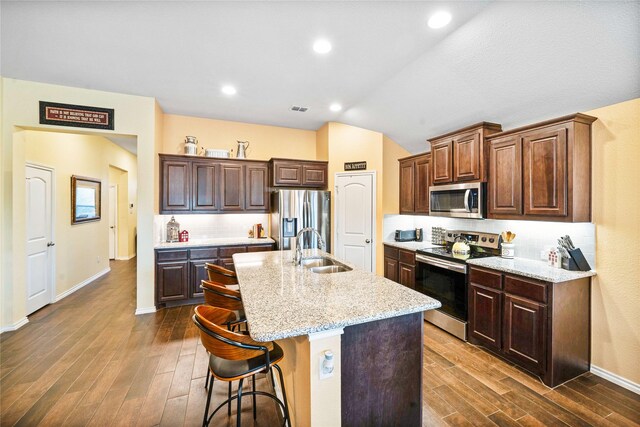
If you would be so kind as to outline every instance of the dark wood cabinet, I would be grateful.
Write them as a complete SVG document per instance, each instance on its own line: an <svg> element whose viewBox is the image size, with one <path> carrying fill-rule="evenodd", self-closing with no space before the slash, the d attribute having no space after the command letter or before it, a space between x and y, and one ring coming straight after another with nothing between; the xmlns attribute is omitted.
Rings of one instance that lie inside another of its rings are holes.
<svg viewBox="0 0 640 427"><path fill-rule="evenodd" d="M453 172L452 168L453 158L453 144L452 140L445 140L431 143L431 145L433 176L433 184L445 184L453 182Z"/></svg>
<svg viewBox="0 0 640 427"><path fill-rule="evenodd" d="M269 194L268 181L269 171L268 162L249 160L206 158L191 156L160 154L161 174L160 214L183 213L207 213L248 212L269 212Z"/></svg>
<svg viewBox="0 0 640 427"><path fill-rule="evenodd" d="M273 250L273 243L261 243L254 245L241 245L216 247L212 246L187 249L155 249L155 255L156 265L155 269L156 273L155 281L156 285L156 307L196 304L203 302L203 295L200 286L202 280L207 278L205 263L217 264L230 269L234 268L232 257L233 253L246 252L269 251Z"/></svg>
<svg viewBox="0 0 640 427"><path fill-rule="evenodd" d="M327 186L328 162L324 161L316 161L289 159L274 158L270 160L271 173L272 177L271 184L274 187L301 187L325 189Z"/></svg>
<svg viewBox="0 0 640 427"><path fill-rule="evenodd" d="M574 222L587 222L591 220L591 124L597 118L578 113L571 115L492 135L488 138L490 146L489 153L490 176L488 188L488 217L498 219L540 220Z"/></svg>
<svg viewBox="0 0 640 427"><path fill-rule="evenodd" d="M468 296L469 306L469 316L468 320L469 342L483 346L498 355L541 377L546 385L554 387L589 370L590 362L590 279L586 278L557 283L550 283L510 274L472 267L470 271Z"/></svg>
<svg viewBox="0 0 640 427"><path fill-rule="evenodd" d="M416 271L415 270L415 252L410 250L402 249L388 245L384 245L384 277L398 283L415 290Z"/></svg>
<svg viewBox="0 0 640 427"><path fill-rule="evenodd" d="M162 175L161 182L161 210L169 213L189 211L191 208L191 199L190 195L191 183L191 162L183 160L174 159L161 162L161 171Z"/></svg>
<svg viewBox="0 0 640 427"><path fill-rule="evenodd" d="M400 196L399 208L401 214L429 214L429 195L428 190L431 183L431 153L424 153L399 160L400 176L399 198Z"/></svg>
<svg viewBox="0 0 640 427"><path fill-rule="evenodd" d="M481 163L479 158L481 154L480 145L481 131L475 131L470 133L460 135L455 137L452 142L453 148L453 180L456 182L476 180L480 180L480 169Z"/></svg>

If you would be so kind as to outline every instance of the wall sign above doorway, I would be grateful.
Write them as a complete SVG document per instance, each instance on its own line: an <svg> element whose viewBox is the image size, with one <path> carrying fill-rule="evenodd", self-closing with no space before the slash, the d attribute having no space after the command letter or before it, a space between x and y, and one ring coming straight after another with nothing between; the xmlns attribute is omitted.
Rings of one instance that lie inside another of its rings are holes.
<svg viewBox="0 0 640 427"><path fill-rule="evenodd" d="M75 127L114 130L114 109L88 106L85 106L39 101L39 120L40 124Z"/></svg>
<svg viewBox="0 0 640 427"><path fill-rule="evenodd" d="M344 170L346 171L359 170L366 170L367 166L367 165L366 161L360 161L356 162L345 162L344 165Z"/></svg>

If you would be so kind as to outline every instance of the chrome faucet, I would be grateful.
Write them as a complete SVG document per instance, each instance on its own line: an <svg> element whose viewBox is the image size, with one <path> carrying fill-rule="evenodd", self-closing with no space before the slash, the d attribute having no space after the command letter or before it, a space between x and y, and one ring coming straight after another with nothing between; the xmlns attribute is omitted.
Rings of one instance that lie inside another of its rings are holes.
<svg viewBox="0 0 640 427"><path fill-rule="evenodd" d="M303 259L302 252L302 243L300 240L301 236L306 232L312 232L316 234L318 239L318 248L322 250L325 246L325 242L319 232L315 229L311 227L305 227L298 232L296 238L296 252L294 258L294 263L300 265L301 265Z"/></svg>

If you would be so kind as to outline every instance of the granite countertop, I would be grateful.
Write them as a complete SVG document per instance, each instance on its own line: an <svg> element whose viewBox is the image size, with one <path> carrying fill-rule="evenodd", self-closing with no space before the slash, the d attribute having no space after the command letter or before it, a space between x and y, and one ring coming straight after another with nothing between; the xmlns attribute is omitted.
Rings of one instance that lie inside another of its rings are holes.
<svg viewBox="0 0 640 427"><path fill-rule="evenodd" d="M198 239L192 239L188 242L174 242L170 243L166 242L157 242L154 247L155 249L176 248L185 248L209 246L221 246L244 245L271 244L275 243L275 241L269 237L263 238L235 237L230 238L220 238Z"/></svg>
<svg viewBox="0 0 640 427"><path fill-rule="evenodd" d="M401 242L393 241L384 241L382 244L395 247L402 249L413 251L420 249L437 247L440 245L435 245L429 242L424 241L420 242L416 241Z"/></svg>
<svg viewBox="0 0 640 427"><path fill-rule="evenodd" d="M588 277L597 275L594 270L585 272L581 271L570 271L549 266L545 261L541 261L522 258L507 259L500 257L489 257L466 260L469 265L487 268L515 274L548 282L557 283Z"/></svg>
<svg viewBox="0 0 640 427"><path fill-rule="evenodd" d="M313 273L305 267L294 265L292 261L292 250L234 254L233 258L251 336L254 340L262 342L304 335L437 308L441 306L440 302L373 273L363 271L347 263L354 270L330 274ZM323 256L335 259L331 254L317 250L304 250L304 256Z"/></svg>

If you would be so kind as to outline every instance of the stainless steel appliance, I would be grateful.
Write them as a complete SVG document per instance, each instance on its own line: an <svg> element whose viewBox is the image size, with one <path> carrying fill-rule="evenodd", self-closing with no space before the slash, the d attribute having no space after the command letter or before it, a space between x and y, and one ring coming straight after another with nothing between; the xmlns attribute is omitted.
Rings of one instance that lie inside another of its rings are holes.
<svg viewBox="0 0 640 427"><path fill-rule="evenodd" d="M469 183L433 186L429 187L430 209L430 216L436 216L467 218L484 218L486 210L486 184L479 182Z"/></svg>
<svg viewBox="0 0 640 427"><path fill-rule="evenodd" d="M331 252L331 231L330 227L331 205L331 193L327 191L303 190L284 189L275 191L271 194L271 225L270 230L272 238L276 241L277 249L284 250L295 249L295 239L298 232L303 228L310 227L318 231L325 243L324 251ZM318 240L309 233L305 233L301 238L303 244L302 249L318 248Z"/></svg>
<svg viewBox="0 0 640 427"><path fill-rule="evenodd" d="M445 237L446 246L442 247L420 249L416 251L416 291L423 293L438 300L442 303L442 308L425 312L425 320L443 329L462 340L467 340L467 310L468 268L466 260L474 258L499 255L501 239L500 235L465 231L455 231L447 230ZM456 254L452 250L454 243L464 239L469 245L470 253L463 255Z"/></svg>
<svg viewBox="0 0 640 427"><path fill-rule="evenodd" d="M395 233L394 240L398 242L419 241L423 240L423 228L415 228L417 229L405 230L396 230Z"/></svg>

